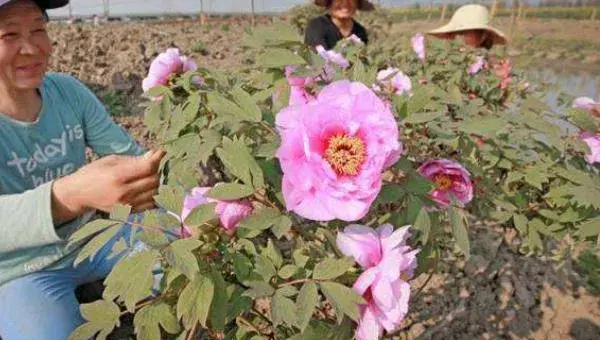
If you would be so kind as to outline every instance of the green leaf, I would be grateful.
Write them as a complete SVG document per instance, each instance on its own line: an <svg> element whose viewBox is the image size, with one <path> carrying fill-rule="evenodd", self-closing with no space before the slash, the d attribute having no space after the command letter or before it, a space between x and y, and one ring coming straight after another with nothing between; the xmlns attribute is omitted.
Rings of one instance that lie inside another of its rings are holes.
<svg viewBox="0 0 600 340"><path fill-rule="evenodd" d="M213 300L210 309L209 317L210 327L213 331L221 332L225 329L228 307L229 297L227 293L227 285L221 273L213 269L211 272L211 276L215 289Z"/></svg>
<svg viewBox="0 0 600 340"><path fill-rule="evenodd" d="M266 230L279 221L281 214L277 209L271 208L264 208L257 210L251 215L240 222L237 230L238 236L251 238L257 236L262 231Z"/></svg>
<svg viewBox="0 0 600 340"><path fill-rule="evenodd" d="M594 132L598 129L599 125L586 110L573 109L569 111L568 115L572 122L577 126L582 129L590 132Z"/></svg>
<svg viewBox="0 0 600 340"><path fill-rule="evenodd" d="M263 250L262 255L264 255L271 260L274 266L278 269L282 266L283 262L283 258L279 250L279 249L276 248L271 239L269 239L267 245L267 247Z"/></svg>
<svg viewBox="0 0 600 340"><path fill-rule="evenodd" d="M208 107L219 117L227 120L231 120L235 122L244 121L255 121L256 119L251 112L247 112L244 108L220 94L215 91L207 93Z"/></svg>
<svg viewBox="0 0 600 340"><path fill-rule="evenodd" d="M425 208L425 207L421 208L413 225L415 229L420 231L420 240L421 244L426 244L429 239L429 234L431 230L431 220L429 214Z"/></svg>
<svg viewBox="0 0 600 340"><path fill-rule="evenodd" d="M593 219L585 222L577 226L578 231L577 232L578 236L584 238L593 236L597 236L600 232L600 219Z"/></svg>
<svg viewBox="0 0 600 340"><path fill-rule="evenodd" d="M449 213L450 221L452 228L453 234L459 247L464 253L466 258L470 258L470 249L467 229L466 228L466 219L461 209L451 206L449 209Z"/></svg>
<svg viewBox="0 0 600 340"><path fill-rule="evenodd" d="M149 246L156 249L161 249L167 246L170 242L164 232L160 230L147 229L139 231L137 235L140 241Z"/></svg>
<svg viewBox="0 0 600 340"><path fill-rule="evenodd" d="M240 140L224 138L223 140L222 147L217 149L217 154L227 169L236 177L242 180L247 185L251 185L257 189L264 187L264 178L262 170L244 143Z"/></svg>
<svg viewBox="0 0 600 340"><path fill-rule="evenodd" d="M344 274L349 271L349 269L353 267L354 263L353 259L347 258L339 259L327 258L321 262L316 265L313 272L312 278L316 280L327 280L334 279Z"/></svg>
<svg viewBox="0 0 600 340"><path fill-rule="evenodd" d="M129 216L131 213L132 207L128 205L116 204L112 209L110 213L110 219L122 221L124 222L128 220Z"/></svg>
<svg viewBox="0 0 600 340"><path fill-rule="evenodd" d="M123 301L128 311L133 312L137 303L142 300L150 296L154 280L153 271L154 266L158 259L159 255L157 251L152 250L135 253L123 258L118 262L105 280L106 287L102 296L108 300L112 300L118 297L120 301Z"/></svg>
<svg viewBox="0 0 600 340"><path fill-rule="evenodd" d="M272 319L275 326L282 324L286 324L290 326L295 325L297 321L296 312L296 306L293 301L283 295L280 291L276 291L272 299L271 309L272 315Z"/></svg>
<svg viewBox="0 0 600 340"><path fill-rule="evenodd" d="M233 257L233 265L235 274L239 281L245 282L252 269L252 263L248 257L238 252L237 252L232 255Z"/></svg>
<svg viewBox="0 0 600 340"><path fill-rule="evenodd" d="M367 302L352 289L335 282L321 282L319 284L323 293L327 299L335 305L338 312L346 315L355 321L358 321L360 315L359 314L358 304L364 304Z"/></svg>
<svg viewBox="0 0 600 340"><path fill-rule="evenodd" d="M200 226L205 223L215 218L216 216L215 209L217 203L209 203L205 204L202 204L194 208L185 219L184 224L190 226Z"/></svg>
<svg viewBox="0 0 600 340"><path fill-rule="evenodd" d="M216 199L223 200L234 200L246 197L251 195L254 193L254 189L250 186L234 183L225 183L214 186L211 190L207 192L206 196Z"/></svg>
<svg viewBox="0 0 600 340"><path fill-rule="evenodd" d="M109 242L110 242L121 229L124 225L120 224L116 226L110 227L86 243L84 247L80 250L74 262L74 265L77 266L82 262L87 259L93 260L96 254Z"/></svg>
<svg viewBox="0 0 600 340"><path fill-rule="evenodd" d="M162 339L160 326L169 334L175 334L180 332L180 326L176 316L171 306L164 302L158 302L144 307L137 312L134 319L135 334L139 340L160 340Z"/></svg>
<svg viewBox="0 0 600 340"><path fill-rule="evenodd" d="M209 277L200 274L195 277L193 281L190 281L183 291L182 291L177 303L177 315L178 319L181 319L186 329L191 329L198 321L202 327L207 327L207 320L210 308L214 295L214 283Z"/></svg>
<svg viewBox="0 0 600 340"><path fill-rule="evenodd" d="M235 87L231 92L233 98L238 105L242 108L247 111L247 115L252 119L250 120L257 122L261 121L262 117L262 113L260 109L256 103L250 95L245 91L239 87Z"/></svg>
<svg viewBox="0 0 600 340"><path fill-rule="evenodd" d="M281 238L288 233L291 229L292 224L292 220L287 216L286 215L282 215L279 219L273 226L271 230L277 239Z"/></svg>
<svg viewBox="0 0 600 340"><path fill-rule="evenodd" d="M405 119L402 121L403 123L416 124L428 123L436 119L445 115L446 114L442 111L434 111L430 112L423 112L417 113L410 115Z"/></svg>
<svg viewBox="0 0 600 340"><path fill-rule="evenodd" d="M110 227L116 226L122 222L114 221L110 220L96 219L86 224L70 236L69 241L69 247L76 243L77 243L92 236L97 234Z"/></svg>
<svg viewBox="0 0 600 340"><path fill-rule="evenodd" d="M203 245L201 241L194 239L180 239L169 245L165 252L165 258L170 265L176 268L188 278L188 279L193 280L199 270L198 260L192 251Z"/></svg>
<svg viewBox="0 0 600 340"><path fill-rule="evenodd" d="M80 307L81 314L88 322L80 326L70 335L69 339L74 340L86 340L92 338L97 334L99 335L95 339L105 339L114 329L120 325L120 309L113 301L99 300L89 304L82 304Z"/></svg>
<svg viewBox="0 0 600 340"><path fill-rule="evenodd" d="M305 64L306 62L303 58L298 55L287 49L279 48L270 48L257 57L257 65L267 68L276 68L280 69L286 66L301 65Z"/></svg>
<svg viewBox="0 0 600 340"><path fill-rule="evenodd" d="M182 187L174 186L161 186L159 189L159 194L154 197L159 206L177 215L181 214L185 193Z"/></svg>
<svg viewBox="0 0 600 340"><path fill-rule="evenodd" d="M255 267L254 272L261 276L264 280L268 281L274 276L275 276L277 272L273 263L270 258L265 255L260 255L255 258Z"/></svg>
<svg viewBox="0 0 600 340"><path fill-rule="evenodd" d="M250 281L245 284L251 289L246 290L243 294L243 296L247 296L256 299L263 297L273 296L275 290L269 283L262 281Z"/></svg>
<svg viewBox="0 0 600 340"><path fill-rule="evenodd" d="M521 214L514 214L513 216L513 220L515 227L519 232L520 235L523 236L527 234L527 227L528 221L527 217Z"/></svg>
<svg viewBox="0 0 600 340"><path fill-rule="evenodd" d="M291 277L296 273L298 272L299 268L295 265L286 265L282 267L281 268L278 272L278 276L283 279L287 279Z"/></svg>
<svg viewBox="0 0 600 340"><path fill-rule="evenodd" d="M318 291L317 286L314 282L310 281L304 284L301 289L298 296L296 301L297 317L297 325L303 333L306 328L311 320L316 306L318 305L319 299Z"/></svg>
<svg viewBox="0 0 600 340"><path fill-rule="evenodd" d="M504 119L495 117L478 117L470 119L460 123L459 130L469 134L473 134L481 136L492 136L494 135L507 125L507 123Z"/></svg>
<svg viewBox="0 0 600 340"><path fill-rule="evenodd" d="M422 86L415 89L413 96L409 99L407 108L408 118L424 109L431 100L431 92L430 87Z"/></svg>

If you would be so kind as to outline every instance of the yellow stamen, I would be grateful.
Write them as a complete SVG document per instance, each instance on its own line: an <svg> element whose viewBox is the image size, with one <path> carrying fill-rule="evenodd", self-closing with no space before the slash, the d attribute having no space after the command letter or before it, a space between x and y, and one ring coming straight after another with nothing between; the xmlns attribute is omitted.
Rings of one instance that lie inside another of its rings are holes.
<svg viewBox="0 0 600 340"><path fill-rule="evenodd" d="M350 136L343 134L332 136L328 141L328 145L324 153L324 157L332 167L335 172L339 175L346 175L353 176L358 174L362 165L366 158L366 153L365 146L362 140L355 136Z"/></svg>
<svg viewBox="0 0 600 340"><path fill-rule="evenodd" d="M453 183L450 177L446 175L442 174L439 174L434 177L434 181L436 184L438 189L445 190L450 189Z"/></svg>

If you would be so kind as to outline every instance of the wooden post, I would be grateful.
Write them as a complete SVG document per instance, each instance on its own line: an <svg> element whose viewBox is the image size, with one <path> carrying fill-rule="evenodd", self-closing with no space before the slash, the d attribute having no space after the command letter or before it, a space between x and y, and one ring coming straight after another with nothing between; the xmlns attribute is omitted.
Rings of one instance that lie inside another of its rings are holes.
<svg viewBox="0 0 600 340"><path fill-rule="evenodd" d="M200 0L200 24L203 25L205 24L206 20L206 18L204 8L204 0Z"/></svg>
<svg viewBox="0 0 600 340"><path fill-rule="evenodd" d="M446 4L445 4L442 9L441 15L440 18L440 22L444 22L447 10L448 5Z"/></svg>
<svg viewBox="0 0 600 340"><path fill-rule="evenodd" d="M492 19L496 16L498 8L498 0L494 0L491 10L490 17L490 19Z"/></svg>
<svg viewBox="0 0 600 340"><path fill-rule="evenodd" d="M251 0L251 24L253 28L255 25L255 4L254 0Z"/></svg>
<svg viewBox="0 0 600 340"><path fill-rule="evenodd" d="M523 16L524 8L524 3L521 2L519 5L518 10L518 17L520 20Z"/></svg>
<svg viewBox="0 0 600 340"><path fill-rule="evenodd" d="M594 21L596 18L597 12L597 8L594 8L591 15L590 20Z"/></svg>

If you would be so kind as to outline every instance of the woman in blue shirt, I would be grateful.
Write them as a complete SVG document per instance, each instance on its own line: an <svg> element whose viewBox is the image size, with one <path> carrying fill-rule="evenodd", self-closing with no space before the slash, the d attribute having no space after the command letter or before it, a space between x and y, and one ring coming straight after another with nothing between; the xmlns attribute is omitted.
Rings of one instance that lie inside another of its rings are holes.
<svg viewBox="0 0 600 340"><path fill-rule="evenodd" d="M153 199L159 183L157 174L163 151L145 152L132 138L111 120L102 104L83 84L70 76L46 73L53 46L46 31L47 16L45 10L66 5L69 0L0 0L0 337L5 340L63 340L83 322L74 293L76 286L106 277L120 256L111 258L112 243L108 245L93 258L74 267L73 262L80 247L66 247L68 237L97 210L108 211L117 204L129 204L136 211L143 211L153 207ZM104 158L85 165L85 150L87 146ZM125 227L112 241L128 236Z"/></svg>

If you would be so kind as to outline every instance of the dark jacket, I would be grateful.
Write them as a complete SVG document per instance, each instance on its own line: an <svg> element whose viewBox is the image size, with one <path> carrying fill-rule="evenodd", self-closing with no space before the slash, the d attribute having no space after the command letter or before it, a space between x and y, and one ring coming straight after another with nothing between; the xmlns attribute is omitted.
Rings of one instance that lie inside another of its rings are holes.
<svg viewBox="0 0 600 340"><path fill-rule="evenodd" d="M335 25L329 15L325 15L316 18L310 21L306 29L305 36L305 43L310 46L315 47L319 45L323 46L325 49L329 50L335 47L336 43L344 38L339 30ZM365 44L369 43L366 29L362 25L355 21L351 33L360 38Z"/></svg>

